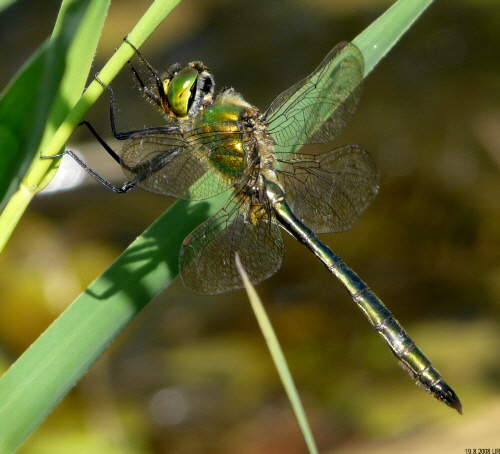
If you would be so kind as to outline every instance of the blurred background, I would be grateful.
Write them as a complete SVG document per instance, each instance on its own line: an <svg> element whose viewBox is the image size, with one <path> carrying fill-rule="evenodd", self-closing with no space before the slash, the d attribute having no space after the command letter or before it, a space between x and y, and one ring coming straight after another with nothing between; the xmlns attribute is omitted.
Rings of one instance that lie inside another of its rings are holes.
<svg viewBox="0 0 500 454"><path fill-rule="evenodd" d="M434 3L366 80L360 106L336 145L355 141L371 151L380 168L381 180L378 198L349 232L322 237L380 296L457 393L465 409L462 417L415 386L343 289L308 250L286 235L287 254L281 271L256 288L268 310L292 370L321 452L419 453L460 452L467 448L500 449L500 356L500 251L500 4L485 0ZM192 294L178 279L145 308L19 451L24 454L52 453L301 454L307 450L243 290L209 298ZM74 175L69 180L80 183L71 189L46 191L35 198L0 259L0 369L5 370L118 254L174 201L139 189L119 196L85 176ZM265 110L277 95L310 73L337 42L354 39L393 2L378 0L295 0L267 1L184 0L140 50L158 70L174 63L201 60L213 71L218 88L233 85L251 103ZM2 57L1 88L52 31L60 2L19 1L0 15ZM162 117L139 96L126 67L115 82L119 130L162 125ZM93 68L97 73L145 10L149 1L113 1ZM85 128L77 129L68 147L80 151L92 168L118 185L126 178ZM109 98L105 94L86 117L116 150L109 128Z"/></svg>

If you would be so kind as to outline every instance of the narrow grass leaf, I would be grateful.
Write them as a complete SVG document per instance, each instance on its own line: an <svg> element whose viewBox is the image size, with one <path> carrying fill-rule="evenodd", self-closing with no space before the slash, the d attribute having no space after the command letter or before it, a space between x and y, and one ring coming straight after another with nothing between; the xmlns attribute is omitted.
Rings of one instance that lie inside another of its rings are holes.
<svg viewBox="0 0 500 454"><path fill-rule="evenodd" d="M251 305L273 360L278 371L279 375L288 397L307 445L308 449L311 454L317 454L318 450L297 390L283 352L273 328L264 307L241 262L238 253L236 253L235 261L239 273L242 279Z"/></svg>

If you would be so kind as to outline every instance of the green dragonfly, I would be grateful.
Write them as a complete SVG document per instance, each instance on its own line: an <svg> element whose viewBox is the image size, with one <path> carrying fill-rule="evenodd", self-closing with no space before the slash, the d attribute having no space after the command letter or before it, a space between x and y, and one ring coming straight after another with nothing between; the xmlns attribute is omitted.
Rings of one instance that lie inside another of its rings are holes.
<svg viewBox="0 0 500 454"><path fill-rule="evenodd" d="M234 262L237 251L251 281L256 284L270 277L280 268L284 254L281 227L307 247L341 282L372 325L384 339L393 353L417 383L436 398L462 413L460 400L381 301L357 275L316 236L321 233L338 232L348 230L373 200L378 190L378 169L366 150L355 144L341 146L320 154L295 153L302 144L331 142L342 130L358 104L364 72L363 55L352 43L341 43L332 50L313 73L278 96L264 114L250 104L232 88L226 88L214 97L214 79L208 68L201 62L193 62L184 68L176 64L161 77L134 46L138 56L154 81L150 86L144 82L138 72L132 67L140 89L149 101L160 109L165 118L165 126L117 133L114 120L114 98L112 90L110 110L113 135L125 141L119 156L106 144L88 123L90 129L105 148L120 164L129 179L122 187L115 187L87 167L69 150L65 152L77 159L93 176L116 192L126 192L136 185L153 192L190 200L206 199L226 191L231 191L228 201L220 211L200 225L184 240L179 257L180 274L185 285L199 294L218 294L243 287Z"/></svg>

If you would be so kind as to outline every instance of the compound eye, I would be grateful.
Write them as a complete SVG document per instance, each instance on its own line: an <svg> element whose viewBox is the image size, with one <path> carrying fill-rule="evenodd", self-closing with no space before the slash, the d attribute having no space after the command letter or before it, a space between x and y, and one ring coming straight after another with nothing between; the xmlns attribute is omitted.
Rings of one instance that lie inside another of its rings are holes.
<svg viewBox="0 0 500 454"><path fill-rule="evenodd" d="M182 117L187 115L192 102L196 93L193 89L196 83L198 76L198 72L195 68L187 67L181 70L170 80L166 91L167 93L167 100L173 112Z"/></svg>

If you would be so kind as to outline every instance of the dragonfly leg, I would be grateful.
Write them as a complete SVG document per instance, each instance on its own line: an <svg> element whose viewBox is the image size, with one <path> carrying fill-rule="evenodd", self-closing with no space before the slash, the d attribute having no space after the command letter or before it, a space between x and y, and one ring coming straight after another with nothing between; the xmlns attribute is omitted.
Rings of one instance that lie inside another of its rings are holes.
<svg viewBox="0 0 500 454"><path fill-rule="evenodd" d="M45 159L49 159L60 158L66 155L70 156L74 161L78 163L87 173L99 182L116 193L126 193L135 186L137 182L133 180L127 181L120 187L116 187L110 182L101 176L96 172L89 167L76 153L71 150L66 150L61 153L55 155L49 156L40 156L40 158Z"/></svg>
<svg viewBox="0 0 500 454"><path fill-rule="evenodd" d="M112 149L100 135L91 124L91 123L86 120L84 120L78 125L85 125L89 130L92 134L98 141L108 154L118 163L120 163L120 158L116 152Z"/></svg>
<svg viewBox="0 0 500 454"><path fill-rule="evenodd" d="M131 69L140 86L140 91L156 105L162 110L162 104L161 100L166 98L166 94L164 90L163 82L161 78L158 73L152 66L145 58L135 45L129 40L127 35L123 40L130 45L137 55L139 59L146 67L152 75L155 81L155 84L158 91L158 96L154 93L146 86L137 72L133 66L129 63Z"/></svg>
<svg viewBox="0 0 500 454"><path fill-rule="evenodd" d="M140 129L121 132L117 132L115 117L115 95L112 88L99 79L98 74L96 74L95 78L104 88L110 92L110 122L113 136L118 140L126 140L137 134L160 133L165 133L169 131L176 131L180 130L180 126L173 126L173 125ZM85 124L91 132L111 156L118 162L120 162L115 152L111 150L109 146L104 141L88 121L84 120L79 125ZM161 108L161 101L157 98L155 94L148 89L133 68L132 68L141 86L141 91L156 104ZM163 85L161 85L161 93L163 93Z"/></svg>
<svg viewBox="0 0 500 454"><path fill-rule="evenodd" d="M157 88L160 94L160 98L152 91L146 86L139 74L131 63L132 62L128 62L130 68L136 80L139 85L139 90L155 105L162 109L161 96L165 97L163 86L157 79L156 82Z"/></svg>
<svg viewBox="0 0 500 454"><path fill-rule="evenodd" d="M124 163L120 159L107 143L96 133L96 137L101 144L120 164L124 170L128 171L129 175L134 174L133 178L127 181L120 187L116 187L111 183L89 167L76 153L71 150L66 150L58 154L50 156L39 156L43 159L50 159L59 158L65 155L69 156L77 162L89 175L108 188L117 193L124 193L141 183L167 165L182 152L182 147L174 149L169 153L156 155L149 159L140 163L136 166L129 166ZM86 125L93 130L91 124Z"/></svg>
<svg viewBox="0 0 500 454"><path fill-rule="evenodd" d="M113 135L117 140L125 140L138 131L117 132L115 121L115 96L114 91L111 86L108 85L101 81L98 76L98 72L94 77L98 83L110 92L110 122ZM81 124L86 124L94 135L99 141L102 145L102 143L98 135L90 124L84 120Z"/></svg>

